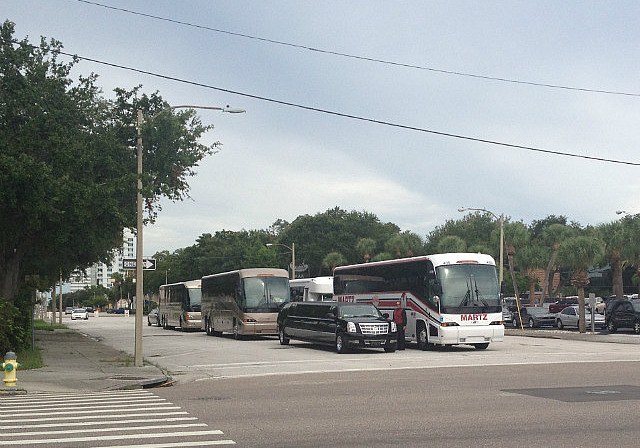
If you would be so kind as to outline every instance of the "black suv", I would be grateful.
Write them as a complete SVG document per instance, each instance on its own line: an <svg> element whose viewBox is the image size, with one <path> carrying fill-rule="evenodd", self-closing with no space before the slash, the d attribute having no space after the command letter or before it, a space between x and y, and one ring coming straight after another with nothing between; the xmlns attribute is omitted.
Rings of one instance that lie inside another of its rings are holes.
<svg viewBox="0 0 640 448"><path fill-rule="evenodd" d="M616 300L609 303L606 314L607 328L611 333L615 332L620 328L632 328L636 334L640 334L640 300Z"/></svg>
<svg viewBox="0 0 640 448"><path fill-rule="evenodd" d="M352 347L383 347L386 352L395 352L397 342L397 333L395 323L391 322L372 304L342 302L290 302L281 309L277 319L280 344L285 345L292 339L334 345L338 353L343 353Z"/></svg>

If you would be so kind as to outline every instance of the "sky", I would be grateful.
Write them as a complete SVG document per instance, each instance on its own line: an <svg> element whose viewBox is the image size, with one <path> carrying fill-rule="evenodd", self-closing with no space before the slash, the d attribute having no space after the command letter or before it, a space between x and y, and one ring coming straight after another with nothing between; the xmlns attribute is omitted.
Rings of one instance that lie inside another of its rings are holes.
<svg viewBox="0 0 640 448"><path fill-rule="evenodd" d="M113 97L113 89L142 86L145 93L157 92L171 105L231 106L246 109L245 115L198 110L201 120L216 127L203 136L202 143L223 142L222 151L203 160L189 180L191 199L176 203L164 200L157 221L144 229L144 256L191 246L202 233L266 229L279 218L291 222L301 215L314 215L335 207L367 212L423 237L448 220L464 218L459 207L478 208L527 224L550 215L562 215L584 226L615 221L619 210L640 214L640 26L640 2L633 1L403 1L359 0L341 1L145 0L5 0L1 9L2 18L16 23L15 38L39 42L41 35L61 41L66 52L112 65L80 61L73 76L96 73L105 97Z"/></svg>

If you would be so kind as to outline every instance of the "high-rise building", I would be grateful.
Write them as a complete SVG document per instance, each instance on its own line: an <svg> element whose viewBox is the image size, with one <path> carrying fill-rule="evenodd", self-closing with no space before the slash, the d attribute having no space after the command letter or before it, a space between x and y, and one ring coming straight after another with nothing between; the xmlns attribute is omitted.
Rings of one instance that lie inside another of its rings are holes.
<svg viewBox="0 0 640 448"><path fill-rule="evenodd" d="M71 293L92 286L101 285L106 288L113 287L113 273L120 273L124 276L128 272L123 269L123 258L136 258L136 237L131 230L125 229L123 235L123 242L122 246L114 255L112 259L109 263L98 263L91 266L85 271L77 271L72 274L69 280Z"/></svg>

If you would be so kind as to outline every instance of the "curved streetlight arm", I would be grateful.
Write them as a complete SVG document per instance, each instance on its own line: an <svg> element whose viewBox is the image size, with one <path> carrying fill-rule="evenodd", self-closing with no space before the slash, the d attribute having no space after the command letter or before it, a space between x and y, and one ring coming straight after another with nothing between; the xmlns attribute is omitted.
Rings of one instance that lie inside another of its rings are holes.
<svg viewBox="0 0 640 448"><path fill-rule="evenodd" d="M179 105L175 106L170 106L161 110L149 118L149 122L156 118L160 114L166 111L170 110L187 108L188 109L195 109L216 110L229 113L244 113L247 111L243 109L231 107L228 105L224 107L203 106L193 105Z"/></svg>
<svg viewBox="0 0 640 448"><path fill-rule="evenodd" d="M265 245L268 247L277 246L281 246L286 248L290 250L292 255L291 274L291 279L295 279L295 243L292 243L292 246L290 247L284 244L280 243L266 243Z"/></svg>

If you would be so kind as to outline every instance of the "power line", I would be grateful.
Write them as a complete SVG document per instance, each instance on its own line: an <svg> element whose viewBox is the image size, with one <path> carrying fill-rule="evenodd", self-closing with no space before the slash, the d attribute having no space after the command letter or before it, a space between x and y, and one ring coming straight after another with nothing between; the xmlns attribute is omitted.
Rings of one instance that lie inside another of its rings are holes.
<svg viewBox="0 0 640 448"><path fill-rule="evenodd" d="M70 57L133 72L204 88L239 96L272 103L325 114L381 125L431 134L470 141L489 144L541 153L596 161L633 166L640 166L640 162L634 162L565 152L515 144L439 131L407 125L371 118L313 107L257 95L236 91L188 80L121 65L76 55L60 51L59 53Z"/></svg>
<svg viewBox="0 0 640 448"><path fill-rule="evenodd" d="M401 67L457 76L508 83L565 90L592 93L636 97L640 97L639 93L590 88L584 88L572 86L512 79L494 76L476 74L405 63L391 61L318 48L245 34L182 21L107 5L87 0L75 0L79 2L135 15L176 24L253 40L321 53L347 58Z"/></svg>

